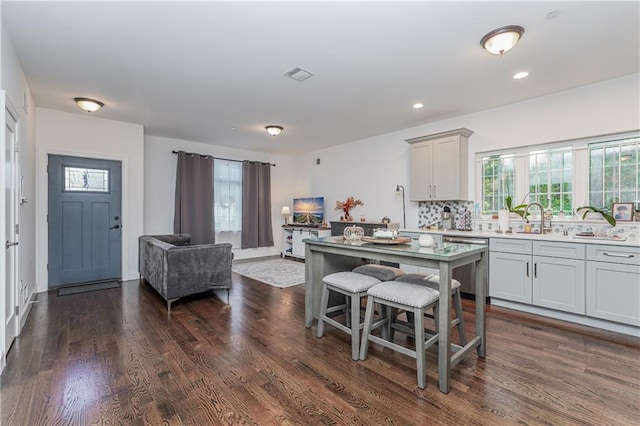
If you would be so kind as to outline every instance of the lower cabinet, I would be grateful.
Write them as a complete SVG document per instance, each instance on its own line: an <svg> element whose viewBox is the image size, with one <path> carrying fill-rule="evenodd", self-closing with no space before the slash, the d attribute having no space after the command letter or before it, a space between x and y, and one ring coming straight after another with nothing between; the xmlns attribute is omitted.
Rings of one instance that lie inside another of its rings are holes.
<svg viewBox="0 0 640 426"><path fill-rule="evenodd" d="M579 314L585 314L585 260L533 256L532 304L557 310Z"/></svg>
<svg viewBox="0 0 640 426"><path fill-rule="evenodd" d="M585 265L583 244L540 242L536 241L491 239L490 264L490 296L496 298L578 314L585 314ZM556 257L536 255L532 253L548 253L568 257Z"/></svg>
<svg viewBox="0 0 640 426"><path fill-rule="evenodd" d="M531 255L496 252L491 251L489 260L490 268L490 296L502 299L528 304L532 303L531 262Z"/></svg>
<svg viewBox="0 0 640 426"><path fill-rule="evenodd" d="M589 316L622 323L640 327L640 248L601 246L593 246L588 248L587 257L588 261L586 269L586 289L587 295L586 312Z"/></svg>
<svg viewBox="0 0 640 426"><path fill-rule="evenodd" d="M302 241L309 238L326 237L331 235L330 229L322 228L324 229L301 227L285 227L283 230L282 257L286 257L287 256L304 259L305 257L305 243Z"/></svg>
<svg viewBox="0 0 640 426"><path fill-rule="evenodd" d="M526 240L490 238L490 294L492 298L518 303L524 311L540 307L575 314L574 320L579 323L584 316L633 326L640 327L640 247L628 246L535 241Z"/></svg>

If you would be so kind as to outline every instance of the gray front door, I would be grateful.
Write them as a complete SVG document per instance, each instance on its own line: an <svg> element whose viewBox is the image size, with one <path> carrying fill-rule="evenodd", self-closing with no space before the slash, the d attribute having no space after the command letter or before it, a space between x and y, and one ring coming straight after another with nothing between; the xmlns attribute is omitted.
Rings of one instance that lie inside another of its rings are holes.
<svg viewBox="0 0 640 426"><path fill-rule="evenodd" d="M121 163L116 161L49 155L48 178L48 234L49 238L48 251L49 255L48 272L49 288L69 284L121 278L122 223L121 218Z"/></svg>

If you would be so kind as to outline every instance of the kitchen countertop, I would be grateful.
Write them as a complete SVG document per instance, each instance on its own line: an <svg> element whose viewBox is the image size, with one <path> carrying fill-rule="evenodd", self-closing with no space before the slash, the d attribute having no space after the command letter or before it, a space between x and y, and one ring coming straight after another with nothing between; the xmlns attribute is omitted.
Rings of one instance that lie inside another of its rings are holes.
<svg viewBox="0 0 640 426"><path fill-rule="evenodd" d="M541 235L537 234L513 233L504 233L493 231L469 231L447 230L429 230L418 228L409 228L405 229L400 229L399 232L421 233L439 235L466 237L487 238L500 238L529 240L552 241L572 243L579 243L640 247L640 241L636 239L619 240L611 239L604 237L575 237L571 235L565 236L558 233L553 233Z"/></svg>

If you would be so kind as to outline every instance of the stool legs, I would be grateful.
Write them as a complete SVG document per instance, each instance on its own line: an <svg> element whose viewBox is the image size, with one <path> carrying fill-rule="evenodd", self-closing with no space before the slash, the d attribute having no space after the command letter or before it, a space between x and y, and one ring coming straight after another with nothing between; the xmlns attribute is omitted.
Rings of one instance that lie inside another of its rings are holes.
<svg viewBox="0 0 640 426"><path fill-rule="evenodd" d="M320 311L318 317L318 321L317 325L316 336L319 338L323 336L324 326L324 318L327 313L327 308L329 296L329 290L326 285L323 285L321 298Z"/></svg>
<svg viewBox="0 0 640 426"><path fill-rule="evenodd" d="M368 337L371 331L372 327L374 311L373 306L374 302L372 297L369 297L367 301L367 305L365 313L362 342L360 346L360 350L359 359L364 361L367 357L368 351L368 346L369 342ZM380 307L383 309L386 307Z"/></svg>
<svg viewBox="0 0 640 426"><path fill-rule="evenodd" d="M424 389L426 385L426 378L425 365L426 367L425 331L422 324L418 324L415 328L416 361L417 369L417 380L419 388ZM415 318L423 318L424 312L423 308L414 308L413 313L414 311Z"/></svg>
<svg viewBox="0 0 640 426"><path fill-rule="evenodd" d="M360 294L353 294L351 297L350 311L351 323L350 325L351 329L351 336L352 358L354 361L359 359L360 331L361 324L360 321Z"/></svg>
<svg viewBox="0 0 640 426"><path fill-rule="evenodd" d="M457 321L457 325L460 343L461 346L466 346L467 342L464 325L464 319L463 315L464 315L462 306L461 295L459 288L456 292L455 290L453 297L454 301L454 307L457 319L453 322Z"/></svg>

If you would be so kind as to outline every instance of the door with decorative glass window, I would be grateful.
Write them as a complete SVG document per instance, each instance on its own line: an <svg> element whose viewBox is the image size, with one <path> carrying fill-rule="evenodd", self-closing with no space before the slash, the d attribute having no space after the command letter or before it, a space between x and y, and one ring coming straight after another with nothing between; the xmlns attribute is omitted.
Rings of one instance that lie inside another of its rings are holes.
<svg viewBox="0 0 640 426"><path fill-rule="evenodd" d="M48 283L50 288L71 284L117 279L121 278L122 229L121 206L121 163L116 161L54 155L48 156Z"/></svg>

